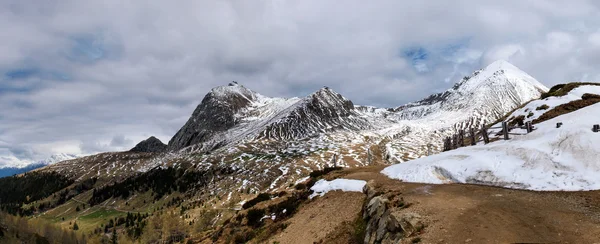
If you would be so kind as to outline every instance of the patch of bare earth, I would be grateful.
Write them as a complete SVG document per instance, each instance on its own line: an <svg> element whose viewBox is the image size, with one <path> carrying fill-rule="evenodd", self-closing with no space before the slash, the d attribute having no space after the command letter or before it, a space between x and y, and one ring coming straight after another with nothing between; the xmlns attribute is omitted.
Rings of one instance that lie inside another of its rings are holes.
<svg viewBox="0 0 600 244"><path fill-rule="evenodd" d="M287 221L288 225L286 229L272 237L267 243L271 243L276 242L288 244L303 244L305 243L312 244L325 238L330 234L343 227L356 219L360 212L365 198L364 194L356 192L347 192L336 191L327 193L324 197L316 197L310 202L304 205L292 218Z"/></svg>
<svg viewBox="0 0 600 244"><path fill-rule="evenodd" d="M422 243L600 243L600 191L578 192L539 192L507 189L503 188L473 185L454 184L440 185L405 183L390 179L379 173L384 166L376 166L352 169L333 173L327 176L366 180L374 180L379 191L387 194L399 194L410 206L402 211L414 212L422 216L426 227L418 236ZM272 240L282 243L311 243L330 233L333 227L342 220L351 221L359 212L363 197L355 193L331 192L309 204L290 220L290 225L286 231ZM403 242L410 243L416 236L404 238Z"/></svg>

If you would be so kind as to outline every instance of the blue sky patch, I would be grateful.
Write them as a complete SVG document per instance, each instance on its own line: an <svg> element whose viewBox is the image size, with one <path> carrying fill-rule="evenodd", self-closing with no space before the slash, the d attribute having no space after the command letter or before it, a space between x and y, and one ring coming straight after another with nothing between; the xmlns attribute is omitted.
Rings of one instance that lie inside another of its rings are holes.
<svg viewBox="0 0 600 244"><path fill-rule="evenodd" d="M423 47L416 47L412 48L409 48L403 51L403 56L409 60L415 69L419 72L425 72L429 70L429 69L426 63L430 56L430 53Z"/></svg>
<svg viewBox="0 0 600 244"><path fill-rule="evenodd" d="M16 69L7 71L4 75L5 79L13 80L18 79L26 79L36 75L39 73L39 70L35 68L22 68L20 69Z"/></svg>
<svg viewBox="0 0 600 244"><path fill-rule="evenodd" d="M94 36L80 36L71 38L72 42L72 46L69 55L68 53L68 58L73 61L85 63L92 63L101 59L105 57L107 53L106 47L104 45L102 41Z"/></svg>

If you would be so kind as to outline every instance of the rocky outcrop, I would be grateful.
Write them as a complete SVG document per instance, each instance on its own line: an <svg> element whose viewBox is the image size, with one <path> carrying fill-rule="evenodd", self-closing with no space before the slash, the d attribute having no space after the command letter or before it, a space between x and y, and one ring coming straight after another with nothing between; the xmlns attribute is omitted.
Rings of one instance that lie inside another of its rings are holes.
<svg viewBox="0 0 600 244"><path fill-rule="evenodd" d="M283 139L299 139L317 134L339 130L357 130L370 128L369 122L360 116L355 109L353 103L338 93L329 88L325 87L306 97L289 108L283 111L272 119L260 133L258 138Z"/></svg>
<svg viewBox="0 0 600 244"><path fill-rule="evenodd" d="M194 111L191 117L186 123L173 137L168 144L168 150L178 150L199 143L206 143L209 150L219 146L220 141L219 135L234 127L240 120L235 116L239 111L249 106L256 99L258 94L236 83L232 83L227 86L222 86L214 88L208 93Z"/></svg>
<svg viewBox="0 0 600 244"><path fill-rule="evenodd" d="M167 146L161 141L157 138L153 136L151 136L151 137L139 143L133 148L129 151L132 152L161 152L165 150Z"/></svg>
<svg viewBox="0 0 600 244"><path fill-rule="evenodd" d="M419 234L424 227L421 216L404 208L406 205L403 199L395 195L388 197L378 192L373 181L369 181L362 190L367 196L367 200L363 210L362 216L366 223L366 227L364 244L375 244L398 243L404 238Z"/></svg>

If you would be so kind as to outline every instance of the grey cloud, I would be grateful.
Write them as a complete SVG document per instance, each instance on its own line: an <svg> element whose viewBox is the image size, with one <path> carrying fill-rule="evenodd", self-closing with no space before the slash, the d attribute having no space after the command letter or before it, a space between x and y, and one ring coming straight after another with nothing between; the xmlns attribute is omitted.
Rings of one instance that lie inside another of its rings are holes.
<svg viewBox="0 0 600 244"><path fill-rule="evenodd" d="M379 1L375 3L360 1L255 1L180 1L175 2L101 1L25 1L0 2L0 77L14 69L31 67L69 77L37 75L9 83L0 79L0 138L24 159L37 159L62 150L77 150L81 153L92 153L109 150L123 150L152 134L166 142L185 121L210 88L235 80L263 94L271 96L304 96L323 86L329 86L358 104L385 106L397 106L445 89L463 76L499 58L507 59L547 85L579 79L599 79L600 23L597 13L600 7L596 1L474 1ZM418 72L402 51L421 46L431 51L426 72ZM469 40L467 45L451 55L435 54L446 46L463 39ZM6 85L24 87L19 92L1 88Z"/></svg>

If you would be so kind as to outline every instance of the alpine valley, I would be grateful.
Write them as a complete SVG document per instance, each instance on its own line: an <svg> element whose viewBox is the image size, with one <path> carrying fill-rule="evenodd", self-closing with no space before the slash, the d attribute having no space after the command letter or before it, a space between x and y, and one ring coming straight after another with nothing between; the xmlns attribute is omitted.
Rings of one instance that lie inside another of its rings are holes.
<svg viewBox="0 0 600 244"><path fill-rule="evenodd" d="M312 200L311 186L329 187L325 182L314 182L322 177L333 179L332 174L358 174L355 179L367 179L370 170L393 164L404 164L442 151L444 139L459 131L490 126L524 105L548 92L548 88L520 69L505 61L499 60L463 78L448 90L405 105L389 108L357 105L327 86L302 98L281 98L267 97L236 82L213 88L202 100L183 127L165 144L153 136L125 152L107 152L54 163L19 176L3 178L0 182L1 194L13 194L15 199L0 199L0 204L5 212L26 216L31 221L39 219L53 223L63 229L79 229L77 240L102 243L113 239L120 242L163 243L186 241L193 243L244 243L289 243L284 235L291 235L305 219L277 222L291 218L306 201L316 202L327 208L326 196ZM332 194L331 202L338 201L339 217L344 216L344 206L368 207L361 192L359 198L337 198ZM333 233L347 233L340 227L315 238L326 243L348 243L351 238L329 239ZM353 213L345 226L365 228L368 237L372 222L355 222ZM22 185L22 192L8 192L6 186ZM390 198L388 205L399 206L399 198ZM348 189L363 188L353 182ZM369 192L366 185L367 199L376 199ZM320 218L316 211L310 218ZM355 203L348 199L360 199ZM266 220L276 224L265 224ZM429 191L419 188L418 192ZM42 183L43 189L36 188Z"/></svg>

